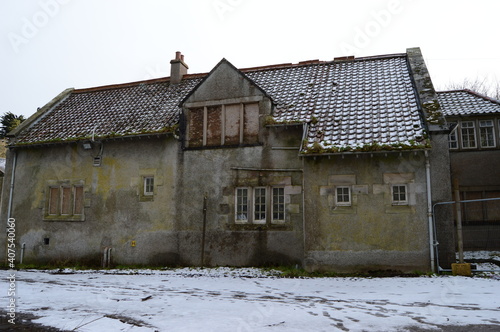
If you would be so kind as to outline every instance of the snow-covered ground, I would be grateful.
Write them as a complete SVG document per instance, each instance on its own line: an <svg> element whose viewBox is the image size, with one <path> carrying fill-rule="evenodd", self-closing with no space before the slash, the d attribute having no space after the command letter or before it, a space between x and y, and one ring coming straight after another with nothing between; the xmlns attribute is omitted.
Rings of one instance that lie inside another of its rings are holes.
<svg viewBox="0 0 500 332"><path fill-rule="evenodd" d="M487 260L494 260L500 263L500 251L464 251L464 257L465 261L474 262L473 264L476 266L476 271L492 271L500 273L500 267L498 264L494 264L490 262L481 262ZM457 261L459 257L458 251L456 254Z"/></svg>
<svg viewBox="0 0 500 332"><path fill-rule="evenodd" d="M71 331L286 331L405 331L415 328L433 329L437 326L483 324L500 326L500 275L493 275L488 278L443 276L408 278L319 278L293 279L279 278L273 273L255 269L186 269L166 270L40 271L30 270L16 271L17 312L31 313L39 317L35 322ZM7 295L8 282L3 282L0 289L1 301L6 305L9 300ZM2 280L7 280L11 271L0 271Z"/></svg>

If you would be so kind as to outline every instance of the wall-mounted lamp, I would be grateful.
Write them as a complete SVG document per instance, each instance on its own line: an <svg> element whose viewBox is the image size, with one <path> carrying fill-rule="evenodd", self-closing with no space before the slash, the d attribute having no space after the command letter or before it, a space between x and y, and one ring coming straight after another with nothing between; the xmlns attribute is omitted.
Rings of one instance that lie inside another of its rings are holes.
<svg viewBox="0 0 500 332"><path fill-rule="evenodd" d="M92 149L92 145L91 142L87 141L84 141L82 145L85 150L89 150Z"/></svg>

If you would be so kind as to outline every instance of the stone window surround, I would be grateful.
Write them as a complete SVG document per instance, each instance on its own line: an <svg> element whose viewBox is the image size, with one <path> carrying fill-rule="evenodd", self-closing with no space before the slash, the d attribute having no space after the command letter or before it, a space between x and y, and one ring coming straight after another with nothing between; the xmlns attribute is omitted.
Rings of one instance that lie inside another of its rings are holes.
<svg viewBox="0 0 500 332"><path fill-rule="evenodd" d="M283 189L283 197L285 194L285 186L274 186L239 187L236 187L234 191L235 220L235 224L267 224L269 219L270 219L271 224L281 224L285 222L286 218L286 201L285 196L282 203L277 203L284 205L279 210L283 215L283 219L273 219L275 206L274 197L274 189ZM257 220L255 219L256 211L256 191L259 189L265 189L265 200L266 198L265 208L266 218ZM243 197L239 194L245 192L246 194L246 199L245 210L247 215L247 219L238 219L238 212L241 212L241 200L238 199Z"/></svg>
<svg viewBox="0 0 500 332"><path fill-rule="evenodd" d="M42 204L43 221L85 221L85 208L90 207L90 199L86 198L89 191L88 186L85 186L85 180L49 180L46 184L45 200ZM69 207L71 211L70 213L63 213L63 190L70 188ZM57 197L58 200L56 208L58 213L51 213L51 196L53 188L58 188ZM79 200L81 206L77 207L77 200ZM75 213L75 210L80 210L82 213ZM82 188L80 194L77 193L81 190L76 188ZM78 199L77 195L81 195L82 196Z"/></svg>

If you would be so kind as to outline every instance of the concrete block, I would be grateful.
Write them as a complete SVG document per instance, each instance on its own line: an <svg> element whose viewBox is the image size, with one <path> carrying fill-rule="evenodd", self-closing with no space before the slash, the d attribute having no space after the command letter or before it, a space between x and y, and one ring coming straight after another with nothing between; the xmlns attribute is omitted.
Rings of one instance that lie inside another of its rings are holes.
<svg viewBox="0 0 500 332"><path fill-rule="evenodd" d="M355 194L368 194L368 185L353 185L352 188L352 193Z"/></svg>
<svg viewBox="0 0 500 332"><path fill-rule="evenodd" d="M321 196L334 195L334 187L332 186L321 186L320 189L320 194Z"/></svg>
<svg viewBox="0 0 500 332"><path fill-rule="evenodd" d="M469 263L453 263L452 265L451 263L452 269L452 271L453 275L466 276L470 276L472 275L471 268L471 264Z"/></svg>
<svg viewBox="0 0 500 332"><path fill-rule="evenodd" d="M415 173L386 173L383 175L384 179L384 183L389 184L401 184L414 182L415 177Z"/></svg>
<svg viewBox="0 0 500 332"><path fill-rule="evenodd" d="M285 195L294 195L301 194L302 192L302 186L285 186L284 191L285 189Z"/></svg>
<svg viewBox="0 0 500 332"><path fill-rule="evenodd" d="M390 190L387 185L375 184L373 184L373 194L383 194L389 192L390 194Z"/></svg>
<svg viewBox="0 0 500 332"><path fill-rule="evenodd" d="M329 177L329 184L334 185L352 185L356 184L356 175L332 175L330 176Z"/></svg>
<svg viewBox="0 0 500 332"><path fill-rule="evenodd" d="M290 213L294 213L296 214L300 213L300 205L298 204L288 204L287 207L287 212Z"/></svg>

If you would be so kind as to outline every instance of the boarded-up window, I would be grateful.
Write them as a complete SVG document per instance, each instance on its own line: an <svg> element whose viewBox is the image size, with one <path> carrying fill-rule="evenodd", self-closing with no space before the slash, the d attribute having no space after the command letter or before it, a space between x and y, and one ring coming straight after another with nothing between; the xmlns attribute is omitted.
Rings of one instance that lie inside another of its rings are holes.
<svg viewBox="0 0 500 332"><path fill-rule="evenodd" d="M74 213L75 215L79 215L83 214L84 200L84 191L82 186L76 186L75 189L74 209Z"/></svg>
<svg viewBox="0 0 500 332"><path fill-rule="evenodd" d="M207 119L206 146L217 146L221 145L221 128L222 124L221 113L222 106L213 106L211 107L207 107Z"/></svg>
<svg viewBox="0 0 500 332"><path fill-rule="evenodd" d="M49 187L48 192L48 202L45 217L50 220L54 219L57 220L84 220L82 219L84 212L84 187L80 185L72 186L66 184L58 187ZM76 214L78 217L73 218Z"/></svg>
<svg viewBox="0 0 500 332"><path fill-rule="evenodd" d="M243 139L245 144L252 144L258 142L259 124L259 107L258 103L253 103L251 104L246 104L244 112L244 132Z"/></svg>
<svg viewBox="0 0 500 332"><path fill-rule="evenodd" d="M225 105L225 145L238 145L240 142L240 116L241 104L236 104L234 105Z"/></svg>
<svg viewBox="0 0 500 332"><path fill-rule="evenodd" d="M189 123L189 146L194 147L198 147L202 146L203 142L204 126L204 108L196 108L190 110Z"/></svg>
<svg viewBox="0 0 500 332"><path fill-rule="evenodd" d="M259 136L259 124L260 116L259 103L250 103L248 104L234 104L210 106L190 109L189 112L188 134L189 138L188 147L216 146L233 146L243 144L257 144Z"/></svg>
<svg viewBox="0 0 500 332"><path fill-rule="evenodd" d="M71 210L73 203L72 205L71 188L69 187L63 187L62 190L61 210L61 215L69 215L73 212Z"/></svg>
<svg viewBox="0 0 500 332"><path fill-rule="evenodd" d="M57 215L59 210L59 188L57 187L53 187L49 188L49 214L52 215Z"/></svg>

